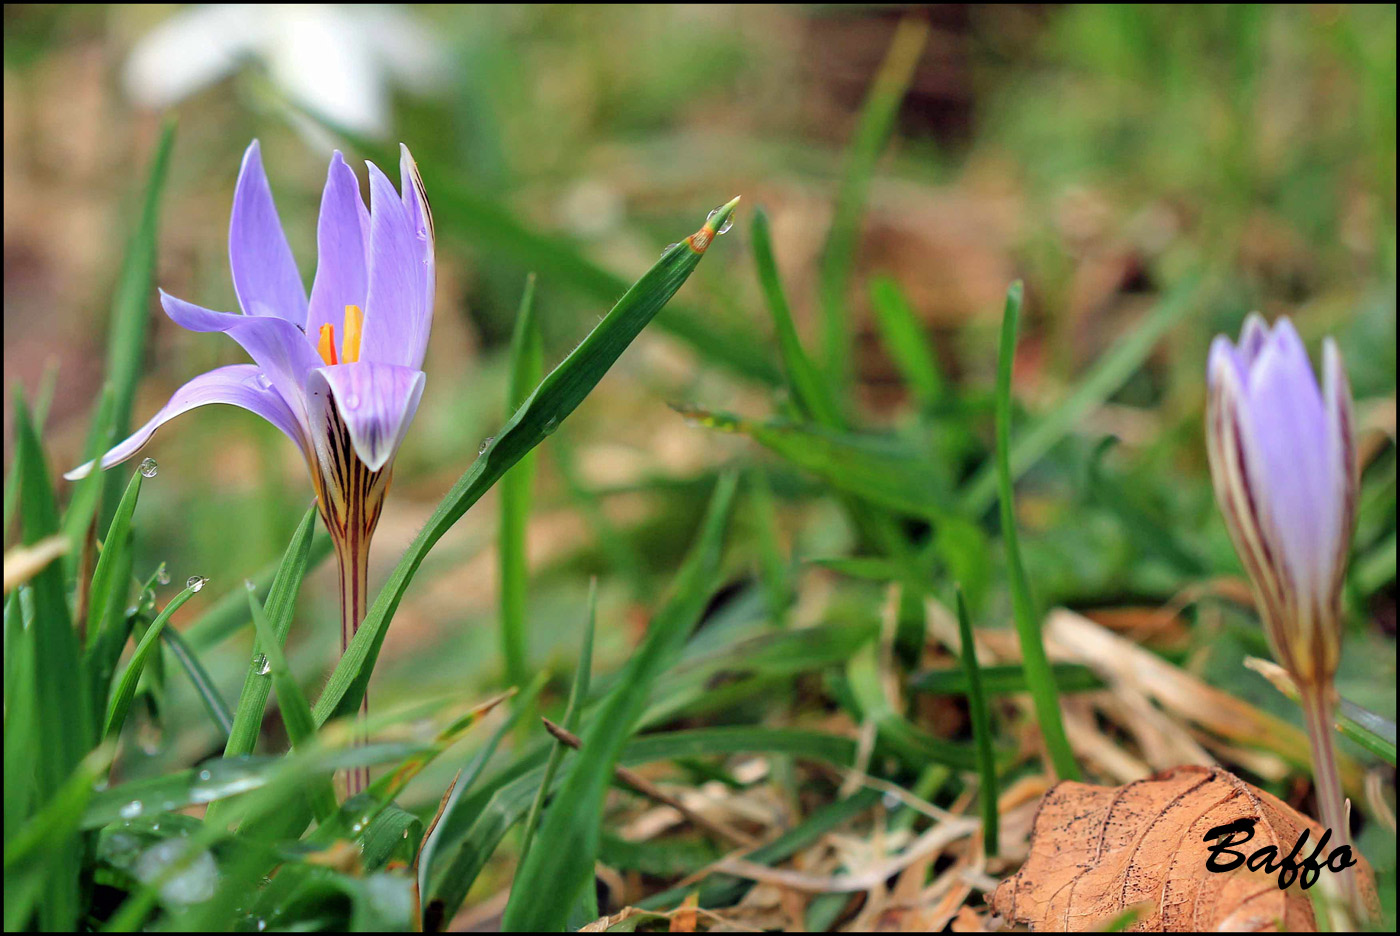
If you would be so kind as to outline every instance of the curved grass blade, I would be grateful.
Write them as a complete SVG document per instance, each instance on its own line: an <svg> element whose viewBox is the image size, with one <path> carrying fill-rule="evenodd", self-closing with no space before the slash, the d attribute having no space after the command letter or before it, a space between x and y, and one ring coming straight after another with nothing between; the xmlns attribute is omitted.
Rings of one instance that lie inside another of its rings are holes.
<svg viewBox="0 0 1400 936"><path fill-rule="evenodd" d="M500 479L499 557L501 633L502 650L508 684L522 687L528 679L529 636L527 631L526 600L528 577L526 534L535 469L536 452L530 450ZM535 276L531 273L527 278L512 338L507 418L520 407L542 377L543 363L541 339L534 312Z"/></svg>
<svg viewBox="0 0 1400 936"><path fill-rule="evenodd" d="M759 575L767 603L771 622L778 627L786 626L788 608L795 602L796 591L793 585L790 561L784 554L779 540L777 510L767 473L756 465L749 474L748 494L752 508L758 557Z"/></svg>
<svg viewBox="0 0 1400 936"><path fill-rule="evenodd" d="M875 722L880 740L912 766L920 769L932 764L941 764L965 770L976 770L978 765L977 752L972 746L939 738L914 726L891 705L884 692L878 666L877 649L874 642L868 642L849 659L846 671L849 687L864 717Z"/></svg>
<svg viewBox="0 0 1400 936"><path fill-rule="evenodd" d="M565 711L562 724L567 731L576 733L581 708L587 696L591 673L593 643L596 618L597 583L595 578L590 585L588 612L578 664ZM555 775L567 752L566 746L556 739L550 751L541 785L531 806L521 838L519 864L523 864L529 852L548 791L552 786Z"/></svg>
<svg viewBox="0 0 1400 936"><path fill-rule="evenodd" d="M0 539L8 541L13 517L18 505L22 482L20 459L14 458L5 477L3 496L3 525L0 529ZM57 382L57 362L51 362L46 367L37 392L31 418L35 429L36 437L41 437ZM22 393L22 385L16 380L14 394L16 400Z"/></svg>
<svg viewBox="0 0 1400 936"><path fill-rule="evenodd" d="M258 645L265 656L265 663L258 667L259 674L265 668L270 670L271 682L277 690L277 700L293 750L304 747L315 735L316 728L309 704L282 651L282 644L266 617L262 606L255 594L255 585L246 581L247 598L256 631ZM318 822L324 822L336 814L337 806L334 792L328 780L314 781L308 795Z"/></svg>
<svg viewBox="0 0 1400 936"><path fill-rule="evenodd" d="M911 676L908 682L908 689L936 694L968 695L970 683L965 669L950 667L922 671ZM1027 685L1023 668L1016 664L979 666L983 694L988 696L1001 695L1027 691ZM1107 683L1090 668L1081 664L1057 662L1051 664L1051 670L1059 692L1077 692L1098 690L1106 687Z"/></svg>
<svg viewBox="0 0 1400 936"><path fill-rule="evenodd" d="M86 631L90 647L108 628L118 626L111 611L113 589L119 590L125 596L126 578L118 575L123 565L124 553L129 551L129 537L132 520L144 478L143 474L139 469L134 472L113 513L101 553L93 573L89 593Z"/></svg>
<svg viewBox="0 0 1400 936"><path fill-rule="evenodd" d="M998 794L999 786L994 756L991 719L982 685L976 653L974 634L961 588L956 588L956 601L961 647L961 657L968 684L968 702L977 756L979 783L978 794L982 812L984 849L988 858L996 857L999 849L998 838Z"/></svg>
<svg viewBox="0 0 1400 936"><path fill-rule="evenodd" d="M760 207L755 210L751 228L753 253L759 279L778 341L784 372L794 401L807 417L820 424L835 427L843 422L839 407L833 398L823 377L804 349L792 318L772 249L770 228L766 212Z"/></svg>
<svg viewBox="0 0 1400 936"><path fill-rule="evenodd" d="M573 352L547 376L440 503L394 569L337 666L314 710L318 722L357 711L389 623L421 563L435 544L504 473L548 435L583 401L637 335L686 281L719 229L728 223L737 203L737 198L718 209L695 234L668 249L659 260L623 297Z"/></svg>
<svg viewBox="0 0 1400 936"><path fill-rule="evenodd" d="M232 727L232 714L217 687L200 661L190 649L178 630L166 627L161 633L161 638L184 670L210 716L211 720L226 739Z"/></svg>
<svg viewBox="0 0 1400 936"><path fill-rule="evenodd" d="M492 788L470 826L451 841L438 844L438 852L445 859L433 862L425 907L424 931L436 930L455 913L483 867L510 827L525 816L542 781L544 766L537 766L501 780ZM847 767L854 761L856 744L848 738L804 730L757 727L699 729L642 736L630 740L616 763L631 767L667 760L754 752L793 756ZM539 855L543 846L538 840L533 851ZM558 808L558 793L550 812ZM567 781L567 776L556 783L556 788Z"/></svg>
<svg viewBox="0 0 1400 936"><path fill-rule="evenodd" d="M915 314L906 296L894 279L884 276L873 279L870 288L872 305L885 349L900 372L922 409L929 411L937 407L946 393L946 383L921 323Z"/></svg>
<svg viewBox="0 0 1400 936"><path fill-rule="evenodd" d="M103 737L110 738L119 733L125 722L142 673L148 658L157 645L160 633L174 613L202 587L202 581L199 587L188 586L168 602L165 607L150 625L138 643L128 664L118 681L108 706Z"/></svg>
<svg viewBox="0 0 1400 936"><path fill-rule="evenodd" d="M65 564L67 578L70 582L79 574L80 568L86 565L90 548L89 531L93 527L103 487L102 472L92 471L77 484L63 518L63 530L73 549ZM98 459L112 441L111 423L116 405L114 391L108 383L103 388L84 449L84 463ZM89 618L81 611L76 616L80 624Z"/></svg>
<svg viewBox="0 0 1400 936"><path fill-rule="evenodd" d="M1041 631L1029 590L1019 552L1010 452L1011 388L1017 333L1022 297L1022 284L1017 280L1008 290L1000 341L996 403L996 462L1000 499L1000 513L1015 620L1027 683L1049 758L1060 780L1077 780L1081 775L1065 733L1058 702L1058 693L1045 651Z"/></svg>
<svg viewBox="0 0 1400 936"><path fill-rule="evenodd" d="M603 801L619 756L643 710L654 680L670 666L699 620L716 584L724 534L736 486L736 475L726 475L720 479L693 550L677 575L674 595L653 619L641 645L633 655L618 682L591 717L582 737L582 746L540 828L538 846L519 867L503 919L504 930L547 931L562 929L592 873L598 846Z"/></svg>
<svg viewBox="0 0 1400 936"><path fill-rule="evenodd" d="M289 543L272 581L263 609L266 613L268 625L280 648L285 643L291 625L296 599L309 564L311 542L317 514L314 504L305 513ZM260 634L255 641L243 688L234 712L233 722L225 749L225 757L241 756L252 753L259 734L272 682L263 670L268 650ZM246 614L251 606L249 601L257 601L256 586L250 591L245 583L243 600Z"/></svg>
<svg viewBox="0 0 1400 936"><path fill-rule="evenodd" d="M807 426L750 420L728 414L691 407L675 407L685 417L705 427L719 431L746 435L776 454L844 492L880 507L936 521L948 514L949 496L936 482L938 474L925 453L895 437L853 433L821 426Z"/></svg>
<svg viewBox="0 0 1400 936"><path fill-rule="evenodd" d="M885 146L929 35L929 25L923 17L909 16L899 21L885 58L862 107L847 159L844 177L837 196L834 215L819 267L819 295L822 314L824 363L830 383L839 389L849 384L851 339L847 319L847 287L850 279L868 187L878 159Z"/></svg>

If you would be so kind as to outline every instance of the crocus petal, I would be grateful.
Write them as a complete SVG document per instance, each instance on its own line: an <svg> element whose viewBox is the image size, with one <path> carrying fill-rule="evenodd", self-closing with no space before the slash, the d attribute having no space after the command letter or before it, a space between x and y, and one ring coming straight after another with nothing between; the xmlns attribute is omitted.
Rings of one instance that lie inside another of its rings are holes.
<svg viewBox="0 0 1400 936"><path fill-rule="evenodd" d="M377 362L361 361L319 368L312 372L307 383L308 405L313 422L312 433L318 447L329 434L315 422L329 412L326 401L331 400L348 433L355 455L373 472L379 471L397 451L418 407L426 376L416 369ZM322 464L339 460L320 453Z"/></svg>
<svg viewBox="0 0 1400 936"><path fill-rule="evenodd" d="M1292 325L1285 319L1278 322L1249 374L1248 403L1257 453L1248 469L1281 547L1284 567L1305 601L1318 601L1330 589L1339 518L1336 465L1327 455L1327 423L1321 395L1304 347Z"/></svg>
<svg viewBox="0 0 1400 936"><path fill-rule="evenodd" d="M336 151L332 157L323 194L318 225L318 262L309 305L306 334L314 339L323 324L333 324L338 340L344 337L344 310L347 305L365 306L368 286L366 263L369 238L370 216L364 205L354 171L346 164L340 152Z"/></svg>
<svg viewBox="0 0 1400 936"><path fill-rule="evenodd" d="M1269 335L1269 330L1266 322L1259 313L1255 312L1247 316L1242 329L1238 347L1239 353L1246 370L1253 366L1264 347Z"/></svg>
<svg viewBox="0 0 1400 936"><path fill-rule="evenodd" d="M160 291L162 307L173 321L189 330L199 332L223 332L233 338L247 351L264 375L287 402L301 423L306 423L304 390L308 373L324 363L298 326L281 318L231 314L213 311L189 303Z"/></svg>
<svg viewBox="0 0 1400 936"><path fill-rule="evenodd" d="M381 170L370 162L369 169L371 201L369 282L360 359L418 369L423 359L428 325L423 300L422 249L399 194Z"/></svg>
<svg viewBox="0 0 1400 936"><path fill-rule="evenodd" d="M304 438L299 422L281 396L261 374L257 366L248 363L222 367L195 377L176 391L164 407L135 433L106 453L101 460L101 469L105 470L135 455L163 424L192 409L209 404L220 403L235 405L259 415L282 431L302 447ZM67 480L77 480L87 475L93 466L90 462L64 474Z"/></svg>
<svg viewBox="0 0 1400 936"><path fill-rule="evenodd" d="M230 262L235 289L242 309L248 316L276 316L298 325L305 325L307 309L306 293L277 214L270 187L262 163L259 144L256 140L246 150L236 188L230 224L229 243Z"/></svg>
<svg viewBox="0 0 1400 936"><path fill-rule="evenodd" d="M419 298L422 305L419 311L418 325L419 331L414 337L415 345L421 349L418 362L412 366L420 367L431 329L435 297L435 229L430 207L420 173L406 145L400 143L400 191L410 226L419 245L419 258L422 289Z"/></svg>
<svg viewBox="0 0 1400 936"><path fill-rule="evenodd" d="M1342 506L1334 557L1335 567L1334 587L1340 590L1355 523L1357 491L1359 482L1353 423L1352 394L1344 365L1335 341L1329 337L1323 343L1323 399L1327 429L1327 458L1334 466L1337 488L1333 495Z"/></svg>

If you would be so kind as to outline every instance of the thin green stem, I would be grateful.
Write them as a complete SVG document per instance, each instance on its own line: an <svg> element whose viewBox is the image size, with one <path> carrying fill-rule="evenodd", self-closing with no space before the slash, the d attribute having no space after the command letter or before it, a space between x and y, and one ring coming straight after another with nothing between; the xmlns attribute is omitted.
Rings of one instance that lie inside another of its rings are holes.
<svg viewBox="0 0 1400 936"><path fill-rule="evenodd" d="M1058 692L1045 651L1019 552L1010 456L1011 382L1023 288L1018 280L1008 290L1001 335L996 400L996 463L1000 500L1000 514L1013 602L1014 616L1026 679L1051 762L1059 779L1078 780L1080 772L1065 733L1058 703Z"/></svg>

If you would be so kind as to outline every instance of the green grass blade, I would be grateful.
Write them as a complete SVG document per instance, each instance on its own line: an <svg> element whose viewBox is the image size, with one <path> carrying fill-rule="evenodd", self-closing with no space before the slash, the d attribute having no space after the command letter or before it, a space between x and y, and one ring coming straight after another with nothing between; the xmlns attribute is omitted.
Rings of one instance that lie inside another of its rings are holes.
<svg viewBox="0 0 1400 936"><path fill-rule="evenodd" d="M115 590L124 596L127 590L127 577L117 575L125 566L129 566L129 543L132 520L144 478L140 469L134 471L113 514L104 541L104 547L97 562L92 576L87 609L88 616L86 630L90 647L109 628L118 626L112 615L112 596Z"/></svg>
<svg viewBox="0 0 1400 936"><path fill-rule="evenodd" d="M440 843L437 851L445 857L430 868L430 885L424 896L425 931L435 930L455 913L471 886L509 828L525 817L543 777L543 764L508 777L482 793L486 795L470 826L453 840ZM630 768L660 761L756 752L774 755L785 755L843 766L854 763L856 743L848 738L805 730L745 726L691 730L641 736L629 741L617 763ZM538 840L532 853L540 855L544 846ZM559 795L557 791L551 813L558 809ZM559 788L568 780L568 774L556 783Z"/></svg>
<svg viewBox="0 0 1400 936"><path fill-rule="evenodd" d="M698 622L716 585L723 537L736 485L736 477L728 474L720 480L694 548L678 574L674 595L653 619L640 647L633 655L616 685L592 716L583 733L581 747L539 829L537 846L519 866L502 926L507 931L556 931L563 928L585 885L591 879L598 846L603 801L619 757L648 698L653 681L667 669Z"/></svg>
<svg viewBox="0 0 1400 936"><path fill-rule="evenodd" d="M508 685L523 686L528 680L529 635L526 608L528 571L526 538L535 470L536 452L530 450L500 480L499 569L500 585L501 644ZM521 406L542 377L543 359L541 340L534 309L535 278L532 273L527 279L515 325L511 348L511 361L506 418Z"/></svg>
<svg viewBox="0 0 1400 936"><path fill-rule="evenodd" d="M863 645L876 636L878 623L869 619L852 622L779 631L768 630L746 639L728 641L716 651L687 659L670 671L654 693L652 702L641 720L642 727L660 725L680 717L701 715L714 706L725 704L750 686L759 687L790 681L792 677L844 663Z"/></svg>
<svg viewBox="0 0 1400 936"><path fill-rule="evenodd" d="M206 652L251 623L244 589L241 585L222 596L184 631L185 639L192 650L198 653ZM329 534L322 529L313 528L305 572L311 573L332 555L333 547ZM280 559L263 568L252 577L260 601L267 605L269 592L282 563Z"/></svg>
<svg viewBox="0 0 1400 936"><path fill-rule="evenodd" d="M45 368L32 410L32 421L37 436L41 437L56 386L57 378L57 364L52 362ZM3 496L3 526L0 530L0 539L8 540L18 502L22 481L20 474L20 460L16 458L11 461L10 468L6 475ZM22 385L16 380L14 397L18 398L22 392Z"/></svg>
<svg viewBox="0 0 1400 936"><path fill-rule="evenodd" d="M168 602L165 607L150 625L138 643L126 668L118 680L108 707L103 736L108 739L118 734L124 725L142 673L151 653L157 648L160 633L174 613L202 587L202 579L199 587L188 586Z"/></svg>
<svg viewBox="0 0 1400 936"><path fill-rule="evenodd" d="M184 670L215 725L226 739L232 728L232 714L217 687L200 661L190 648L179 631L173 628L165 628L160 637Z"/></svg>
<svg viewBox="0 0 1400 936"><path fill-rule="evenodd" d="M77 575L94 521L104 485L101 472L95 470L79 481L70 500L62 522L64 536L72 546L65 560L67 579L71 582ZM110 427L115 405L115 394L108 384L103 389L84 448L84 462L95 461L106 451L112 441Z"/></svg>
<svg viewBox="0 0 1400 936"><path fill-rule="evenodd" d="M709 429L746 435L792 464L811 473L841 491L880 507L933 520L941 520L949 511L950 495L937 484L937 475L925 453L897 437L854 433L823 427L750 420L725 413L690 407L677 409L683 416Z"/></svg>
<svg viewBox="0 0 1400 936"><path fill-rule="evenodd" d="M966 770L975 770L978 764L976 749L968 744L944 740L918 728L893 707L885 695L878 665L877 648L872 640L850 657L846 669L848 684L863 717L875 722L880 740L910 766L921 769L931 764L940 764Z"/></svg>
<svg viewBox="0 0 1400 936"><path fill-rule="evenodd" d="M970 691L968 678L963 668L941 668L923 671L910 677L908 685L911 690L939 694L967 695ZM979 670L984 696L994 696L1026 691L1027 686L1023 669L1020 665L1009 664L997 666L980 666ZM1107 685L1101 677L1088 667L1078 664L1056 662L1050 666L1058 689L1062 692L1077 692L1103 689Z"/></svg>
<svg viewBox="0 0 1400 936"><path fill-rule="evenodd" d="M660 259L623 297L572 353L550 373L440 503L393 570L313 709L320 724L336 714L348 714L358 710L388 625L422 561L433 546L507 470L557 428L588 395L621 354L690 276L715 232L729 221L738 198L711 215L700 232L669 248Z"/></svg>
<svg viewBox="0 0 1400 936"><path fill-rule="evenodd" d="M855 256L868 187L877 162L888 141L901 105L930 32L926 20L911 15L898 24L887 54L862 107L851 145L819 271L819 295L822 314L824 362L831 384L841 389L849 384L851 336L847 319L847 289Z"/></svg>
<svg viewBox="0 0 1400 936"><path fill-rule="evenodd" d="M14 754L28 754L20 775L35 782L22 797L35 805L41 805L58 792L94 743L86 683L81 675L79 642L70 617L61 563L51 563L29 580L27 590L32 598L33 620L25 650L32 653L33 697L23 702L21 712L31 704L37 731L21 730L20 739L36 742L37 749ZM18 473L22 481L18 507L22 544L30 545L59 533L59 518L46 460L22 394L16 393L14 432ZM55 855L40 905L39 918L42 929L68 931L76 927L78 906L79 843L74 839ZM7 717L6 730L16 727ZM11 795L7 778L6 797Z"/></svg>
<svg viewBox="0 0 1400 936"><path fill-rule="evenodd" d="M1018 633L1026 679L1049 758L1060 780L1077 780L1081 775L1065 733L1058 702L1058 693L1044 648L1041 631L1021 560L1018 541L1010 454L1011 384L1023 287L1018 280L1008 290L1000 341L996 403L996 461L1000 499L1000 515L1013 603L1015 625Z"/></svg>
<svg viewBox="0 0 1400 936"><path fill-rule="evenodd" d="M1396 723L1344 699L1340 699L1337 714L1337 727L1340 732L1373 754L1380 757L1393 767L1396 766Z"/></svg>
<svg viewBox="0 0 1400 936"><path fill-rule="evenodd" d="M1135 328L1098 359L1072 391L1050 411L1017 437L1010 447L1009 466L1012 480L1018 479L1068 433L1086 415L1112 396L1141 365L1167 331L1193 309L1200 277L1192 274L1179 282ZM991 507L998 495L999 467L995 461L983 466L960 492L960 500L971 515L980 516Z"/></svg>
<svg viewBox="0 0 1400 936"><path fill-rule="evenodd" d="M292 537L270 587L264 607L270 627L280 646L285 643L292 621L296 598L307 570L312 537L317 515L315 506L307 510ZM259 636L255 641L243 688L236 706L225 752L226 758L252 754L259 734L272 681L264 670L264 656L268 650ZM245 585L243 601L248 609L249 595Z"/></svg>
<svg viewBox="0 0 1400 936"><path fill-rule="evenodd" d="M870 288L875 318L885 348L921 407L926 411L933 409L941 402L946 391L946 382L929 343L923 327L896 281L888 277L877 277L872 282Z"/></svg>
<svg viewBox="0 0 1400 936"><path fill-rule="evenodd" d="M571 734L576 732L583 701L587 698L591 673L593 644L596 616L597 583L595 579L590 585L588 613L578 664L563 718L562 724ZM548 791L552 786L555 775L567 752L566 746L556 739L551 749L541 785L531 806L521 838L519 864L523 864L529 852Z"/></svg>
<svg viewBox="0 0 1400 936"><path fill-rule="evenodd" d="M293 749L303 748L315 736L316 728L309 704L282 651L282 642L267 619L262 606L255 594L255 586L249 581L245 586L259 646L265 657L265 664L259 666L259 673L265 668L270 670L271 682L276 687L278 704ZM334 792L328 780L323 780L314 784L309 793L312 807L319 822L324 822L336 814L337 806Z"/></svg>
<svg viewBox="0 0 1400 936"><path fill-rule="evenodd" d="M979 782L978 793L982 810L984 849L988 858L996 857L999 849L998 836L998 799L999 785L994 755L991 719L982 685L979 665L977 660L974 635L962 591L957 588L956 601L961 647L961 660L967 677L969 710L977 755Z"/></svg>
<svg viewBox="0 0 1400 936"><path fill-rule="evenodd" d="M110 436L123 437L129 432L137 384L142 373L148 328L150 292L156 263L159 208L174 140L175 124L167 120L152 157L138 222L128 245L111 307L106 373L114 398L110 422ZM108 474L103 498L109 513L119 494L119 475Z"/></svg>
<svg viewBox="0 0 1400 936"><path fill-rule="evenodd" d="M759 577L764 590L772 623L778 627L786 626L788 609L795 599L796 592L793 585L789 560L783 553L779 538L777 510L767 474L761 467L755 467L749 474L748 492L752 510L759 564Z"/></svg>
<svg viewBox="0 0 1400 936"><path fill-rule="evenodd" d="M755 210L751 228L753 253L758 276L778 341L784 372L793 400L806 416L822 425L835 427L842 424L840 409L830 393L825 379L804 350L792 318L772 249L770 228L766 212L760 207Z"/></svg>

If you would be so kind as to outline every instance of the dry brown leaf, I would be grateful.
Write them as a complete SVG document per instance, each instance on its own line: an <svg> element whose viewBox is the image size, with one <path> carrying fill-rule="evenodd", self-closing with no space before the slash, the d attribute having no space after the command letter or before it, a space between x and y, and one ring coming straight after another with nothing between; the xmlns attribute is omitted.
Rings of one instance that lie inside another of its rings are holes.
<svg viewBox="0 0 1400 936"><path fill-rule="evenodd" d="M1286 856L1305 828L1310 832L1303 856L1310 855L1323 829L1286 804L1225 771L1192 765L1178 768L1117 788L1070 782L1058 783L1046 796L1036 817L1029 858L1018 873L1002 882L993 896L993 910L1013 923L1027 924L1034 930L1083 931L1096 928L1134 905L1149 903L1153 907L1138 915L1133 931L1316 931L1311 897L1297 883L1280 890L1278 876L1244 870L1212 872L1205 867L1210 854L1204 836L1208 830L1241 819L1256 820L1253 839L1235 847L1248 854L1273 844ZM1375 885L1370 866L1358 855L1354 873L1369 904L1375 905Z"/></svg>

